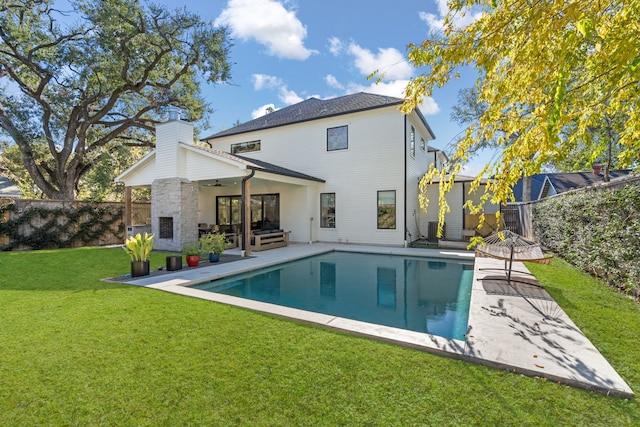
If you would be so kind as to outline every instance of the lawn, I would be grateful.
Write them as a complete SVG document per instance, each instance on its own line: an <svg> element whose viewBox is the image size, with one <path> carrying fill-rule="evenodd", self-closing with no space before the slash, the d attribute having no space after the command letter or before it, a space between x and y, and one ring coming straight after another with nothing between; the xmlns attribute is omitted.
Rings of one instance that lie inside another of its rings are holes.
<svg viewBox="0 0 640 427"><path fill-rule="evenodd" d="M639 399L624 400L349 335L237 308L144 288L101 282L101 278L127 273L129 257L119 248L85 248L68 250L0 253L0 426L73 425L166 426L183 425L534 425L640 425ZM637 394L640 390L640 312L639 305L555 259L550 266L530 265L539 279ZM152 267L162 264L164 254L152 253Z"/></svg>

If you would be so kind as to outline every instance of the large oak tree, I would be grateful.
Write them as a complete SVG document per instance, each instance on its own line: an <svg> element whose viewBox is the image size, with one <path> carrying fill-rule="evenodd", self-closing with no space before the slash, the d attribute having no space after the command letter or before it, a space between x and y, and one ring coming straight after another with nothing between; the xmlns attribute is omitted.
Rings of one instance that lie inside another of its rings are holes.
<svg viewBox="0 0 640 427"><path fill-rule="evenodd" d="M226 29L214 27L184 9L171 11L165 8L133 0L75 0L70 3L72 11L57 10L54 0L0 0L0 82L4 83L0 97L0 128L20 150L23 163L33 181L48 198L74 199L81 179L96 165L96 158L118 150L124 145L150 145L155 124L169 106L182 107L193 121L201 118L208 109L200 93L200 84L205 81L224 82L231 76L228 58L229 41Z"/></svg>
<svg viewBox="0 0 640 427"><path fill-rule="evenodd" d="M449 0L442 33L433 33L422 43L409 45L409 59L422 73L407 85L404 111L409 111L417 106L421 98L456 77L460 67L474 67L479 76L476 83L477 100L483 107L479 120L470 126L451 155L452 165L442 171L431 170L420 183L423 190L439 174L442 193L450 189L452 181L470 155L490 140L498 155L488 162L475 181L476 186L482 177L491 177L484 200L502 203L511 199L511 187L522 177L540 172L542 166L552 160L564 159L586 147L592 152L589 158L594 159L609 149L610 138L593 130L602 129L605 120L609 131L615 133L617 165L638 167L640 148L640 0L595 1L579 0L530 1L526 0ZM483 11L478 20L463 28L455 25L458 16L469 12L470 6ZM440 207L443 212L449 208L443 202Z"/></svg>

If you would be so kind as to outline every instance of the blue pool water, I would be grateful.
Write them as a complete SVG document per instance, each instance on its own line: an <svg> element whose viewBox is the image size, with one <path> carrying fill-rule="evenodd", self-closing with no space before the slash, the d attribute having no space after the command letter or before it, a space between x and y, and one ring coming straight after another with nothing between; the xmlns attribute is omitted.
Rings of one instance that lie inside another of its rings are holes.
<svg viewBox="0 0 640 427"><path fill-rule="evenodd" d="M458 260L342 252L331 252L192 286L199 289L315 312L414 331L428 333L448 338L464 340L467 327L473 272L473 262Z"/></svg>

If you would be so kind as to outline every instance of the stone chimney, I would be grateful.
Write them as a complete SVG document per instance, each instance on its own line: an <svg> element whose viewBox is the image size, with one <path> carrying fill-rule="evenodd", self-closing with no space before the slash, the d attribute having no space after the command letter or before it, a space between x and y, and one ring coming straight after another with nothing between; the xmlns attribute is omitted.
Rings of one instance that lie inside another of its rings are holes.
<svg viewBox="0 0 640 427"><path fill-rule="evenodd" d="M601 173L602 165L598 164L593 164L593 174L598 175L602 174Z"/></svg>

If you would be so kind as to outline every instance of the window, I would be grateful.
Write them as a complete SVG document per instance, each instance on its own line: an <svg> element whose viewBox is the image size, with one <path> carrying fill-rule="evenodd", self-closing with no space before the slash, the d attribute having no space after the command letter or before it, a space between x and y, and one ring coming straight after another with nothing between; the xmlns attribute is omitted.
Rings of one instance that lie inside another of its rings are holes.
<svg viewBox="0 0 640 427"><path fill-rule="evenodd" d="M321 211L320 216L320 224L321 228L335 228L335 193L321 193L320 198Z"/></svg>
<svg viewBox="0 0 640 427"><path fill-rule="evenodd" d="M424 139L424 138L421 137L420 147L422 151L425 151L426 143Z"/></svg>
<svg viewBox="0 0 640 427"><path fill-rule="evenodd" d="M254 140L256 141L245 142L241 143L231 144L231 154L238 154L247 152L260 151L261 147L261 140Z"/></svg>
<svg viewBox="0 0 640 427"><path fill-rule="evenodd" d="M280 228L279 217L279 194L266 194L264 195L252 195L250 200L251 214L250 212L251 230L267 230ZM217 196L217 222L222 232L239 232L241 228L241 213L242 205L240 196Z"/></svg>
<svg viewBox="0 0 640 427"><path fill-rule="evenodd" d="M327 129L327 151L343 150L348 148L348 126L341 126Z"/></svg>
<svg viewBox="0 0 640 427"><path fill-rule="evenodd" d="M415 129L412 125L411 127L410 140L410 153L411 157L415 157Z"/></svg>
<svg viewBox="0 0 640 427"><path fill-rule="evenodd" d="M396 229L396 193L394 189L389 191L378 191L377 201L378 205L377 210L377 229Z"/></svg>
<svg viewBox="0 0 640 427"><path fill-rule="evenodd" d="M222 232L236 232L240 231L241 217L241 203L240 196L219 196L217 199L217 222Z"/></svg>

